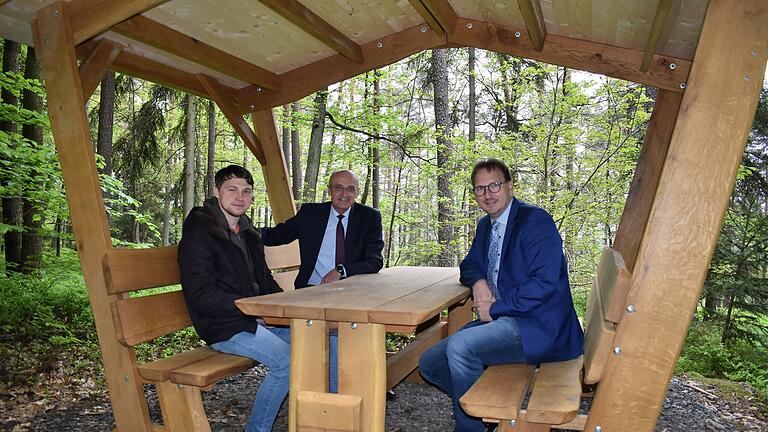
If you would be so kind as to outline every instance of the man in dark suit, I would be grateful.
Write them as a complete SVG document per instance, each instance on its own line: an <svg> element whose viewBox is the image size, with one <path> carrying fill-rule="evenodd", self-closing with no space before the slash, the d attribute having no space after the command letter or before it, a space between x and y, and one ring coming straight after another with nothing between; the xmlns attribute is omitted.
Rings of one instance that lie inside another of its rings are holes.
<svg viewBox="0 0 768 432"><path fill-rule="evenodd" d="M460 265L460 282L471 288L477 319L424 353L420 361L420 370L424 378L452 397L457 432L483 432L484 426L481 419L470 417L460 408L459 399L479 378L487 365L562 361L577 357L583 353L583 333L574 309L568 279L568 271L562 248L562 241L551 216L541 209L515 199L509 169L500 160L490 159L475 164L471 178L476 201L487 214L479 222L471 249Z"/></svg>
<svg viewBox="0 0 768 432"><path fill-rule="evenodd" d="M272 228L261 229L265 246L274 246L287 244L299 239L301 265L294 284L296 288L333 282L343 277L367 273L376 273L382 268L383 262L382 252L383 246L381 216L378 210L354 202L359 192L359 180L355 174L348 170L336 171L330 176L328 190L332 201L323 203L304 203L295 216Z"/></svg>

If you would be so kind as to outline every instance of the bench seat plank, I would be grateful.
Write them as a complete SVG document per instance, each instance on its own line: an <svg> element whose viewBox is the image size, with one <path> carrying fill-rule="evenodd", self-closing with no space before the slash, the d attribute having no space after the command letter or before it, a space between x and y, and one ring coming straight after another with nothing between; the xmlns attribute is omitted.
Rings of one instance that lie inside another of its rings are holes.
<svg viewBox="0 0 768 432"><path fill-rule="evenodd" d="M175 383L200 387L204 387L248 369L256 365L255 361L248 358L214 351L214 355L208 357L201 360L173 370L170 374L170 380Z"/></svg>
<svg viewBox="0 0 768 432"><path fill-rule="evenodd" d="M217 354L216 351L208 347L202 347L187 351L162 359L142 364L138 366L138 370L143 379L149 382L160 382L169 380L171 372L176 369L199 361Z"/></svg>
<svg viewBox="0 0 768 432"><path fill-rule="evenodd" d="M579 408L581 392L580 373L583 363L583 355L575 359L567 361L541 364L533 386L530 399L527 407L526 420L533 423L544 423L552 425L556 425L568 422L576 416Z"/></svg>
<svg viewBox="0 0 768 432"><path fill-rule="evenodd" d="M534 366L525 364L507 364L505 365L489 366L479 379L460 399L460 404L468 414L476 417L496 419L516 419L522 402L527 392L532 377L534 373Z"/></svg>

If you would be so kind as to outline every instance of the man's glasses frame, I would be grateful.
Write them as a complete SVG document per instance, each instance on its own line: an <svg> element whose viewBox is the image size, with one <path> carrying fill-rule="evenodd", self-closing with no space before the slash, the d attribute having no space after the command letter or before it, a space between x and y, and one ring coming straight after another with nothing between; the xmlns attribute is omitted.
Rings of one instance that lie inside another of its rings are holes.
<svg viewBox="0 0 768 432"><path fill-rule="evenodd" d="M500 191L503 184L507 183L507 181L502 182L492 182L487 185L483 185L473 186L472 190L475 196L480 196L485 195L486 191L490 191L492 193L496 193Z"/></svg>

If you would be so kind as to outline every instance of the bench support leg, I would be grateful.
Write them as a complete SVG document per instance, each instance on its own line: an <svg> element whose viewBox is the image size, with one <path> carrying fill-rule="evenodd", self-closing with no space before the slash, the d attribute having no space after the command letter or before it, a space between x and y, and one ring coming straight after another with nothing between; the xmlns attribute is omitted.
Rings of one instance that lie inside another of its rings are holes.
<svg viewBox="0 0 768 432"><path fill-rule="evenodd" d="M166 429L170 432L183 432L187 431L202 432L209 432L211 431L204 408L202 400L201 391L199 387L183 385L178 385L169 381L159 383L155 383Z"/></svg>
<svg viewBox="0 0 768 432"><path fill-rule="evenodd" d="M356 395L362 397L362 431L367 432L384 432L386 400L386 363L385 326L380 324L360 323L355 324L347 323L339 323L339 394Z"/></svg>

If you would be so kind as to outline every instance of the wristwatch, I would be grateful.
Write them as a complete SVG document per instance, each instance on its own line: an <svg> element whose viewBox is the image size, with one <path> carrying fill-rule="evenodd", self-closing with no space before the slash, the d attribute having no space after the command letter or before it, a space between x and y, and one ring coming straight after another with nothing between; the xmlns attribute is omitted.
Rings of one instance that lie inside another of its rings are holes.
<svg viewBox="0 0 768 432"><path fill-rule="evenodd" d="M341 276L341 278L345 278L346 276L346 272L343 264L338 264L335 268L335 269Z"/></svg>

